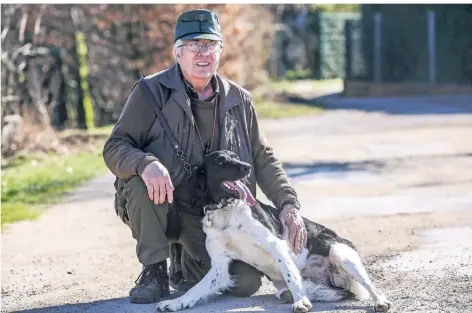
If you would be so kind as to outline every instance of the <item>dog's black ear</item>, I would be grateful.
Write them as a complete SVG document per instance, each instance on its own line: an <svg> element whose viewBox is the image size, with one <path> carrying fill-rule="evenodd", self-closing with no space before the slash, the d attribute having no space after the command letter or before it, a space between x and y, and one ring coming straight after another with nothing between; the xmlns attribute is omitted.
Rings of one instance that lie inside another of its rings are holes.
<svg viewBox="0 0 472 313"><path fill-rule="evenodd" d="M202 165L201 167L197 168L192 176L190 180L190 187L192 208L199 212L194 212L199 214L203 212L203 206L207 205L208 200L208 188L206 180L206 171Z"/></svg>

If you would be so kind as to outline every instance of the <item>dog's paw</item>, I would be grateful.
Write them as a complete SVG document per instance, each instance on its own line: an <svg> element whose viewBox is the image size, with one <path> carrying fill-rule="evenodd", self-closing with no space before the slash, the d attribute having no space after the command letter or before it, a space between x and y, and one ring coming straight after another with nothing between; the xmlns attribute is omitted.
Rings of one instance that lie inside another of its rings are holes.
<svg viewBox="0 0 472 313"><path fill-rule="evenodd" d="M374 306L374 310L377 312L386 312L391 309L392 305L392 304L390 301L385 298L381 299L380 298Z"/></svg>
<svg viewBox="0 0 472 313"><path fill-rule="evenodd" d="M308 298L307 297L303 297L292 305L292 312L295 313L305 313L309 311L312 307L312 305Z"/></svg>
<svg viewBox="0 0 472 313"><path fill-rule="evenodd" d="M196 302L185 301L184 299L178 298L177 299L162 301L157 304L156 310L159 312L173 312L181 310L186 308L190 308L194 306Z"/></svg>
<svg viewBox="0 0 472 313"><path fill-rule="evenodd" d="M181 309L181 305L179 300L178 302L178 299L173 299L175 300L170 300L162 301L157 304L156 310L159 312L169 312L169 311L173 312L177 311Z"/></svg>

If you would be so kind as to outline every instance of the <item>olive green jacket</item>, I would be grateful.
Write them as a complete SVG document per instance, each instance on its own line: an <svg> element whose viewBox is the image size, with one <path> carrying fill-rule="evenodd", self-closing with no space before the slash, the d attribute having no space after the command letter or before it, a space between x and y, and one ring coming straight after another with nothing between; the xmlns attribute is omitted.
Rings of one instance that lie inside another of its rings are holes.
<svg viewBox="0 0 472 313"><path fill-rule="evenodd" d="M256 181L267 197L279 210L283 204L296 200L297 195L280 163L259 126L250 93L234 83L216 74L220 93L219 112L220 136L219 149L233 150L243 161L250 163L254 169L249 177L250 190L256 197ZM103 155L105 163L112 173L124 181L135 175L140 175L148 164L158 159L169 171L174 187L178 186L186 176L181 160L168 140L160 123L144 92L139 85L135 85L128 98L120 117L104 147ZM199 149L190 102L178 65L174 65L167 70L145 77L158 101L158 104L171 129L184 151L186 159L190 160L191 149Z"/></svg>

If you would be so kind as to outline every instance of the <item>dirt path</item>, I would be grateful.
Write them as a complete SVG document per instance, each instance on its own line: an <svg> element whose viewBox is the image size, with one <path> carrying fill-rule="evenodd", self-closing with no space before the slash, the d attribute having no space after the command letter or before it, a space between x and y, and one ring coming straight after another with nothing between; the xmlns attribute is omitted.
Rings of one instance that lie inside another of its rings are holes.
<svg viewBox="0 0 472 313"><path fill-rule="evenodd" d="M315 117L263 122L270 141L285 164L300 195L304 215L322 222L355 242L368 265L374 281L394 302L394 312L469 312L472 286L472 187L472 139L472 115L470 111L444 112L419 115L387 114L381 111L364 111L344 109L330 111ZM115 216L112 206L113 192L112 175L96 178L69 196L64 203L52 207L37 222L22 222L7 228L2 237L2 312L91 312L154 312L155 305L132 305L128 303L127 294L140 270L134 251L135 243L129 231ZM186 312L289 312L289 306L280 304L272 295L273 288L266 282L256 296L247 299L217 298ZM316 304L311 312L365 312L370 310L369 302L354 301L331 304Z"/></svg>

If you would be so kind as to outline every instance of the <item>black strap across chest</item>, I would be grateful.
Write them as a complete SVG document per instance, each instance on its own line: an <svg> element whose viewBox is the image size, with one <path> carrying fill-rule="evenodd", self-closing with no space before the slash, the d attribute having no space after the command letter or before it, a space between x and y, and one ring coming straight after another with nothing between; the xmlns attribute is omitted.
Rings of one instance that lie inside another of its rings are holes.
<svg viewBox="0 0 472 313"><path fill-rule="evenodd" d="M143 90L151 105L154 110L159 121L161 125L164 129L166 135L170 141L175 150L177 154L180 158L183 164L185 170L189 177L192 173L192 168L191 164L186 161L183 150L182 150L180 145L175 137L166 120L161 110L157 105L157 100L151 90L148 84L142 75L138 82L138 84Z"/></svg>

